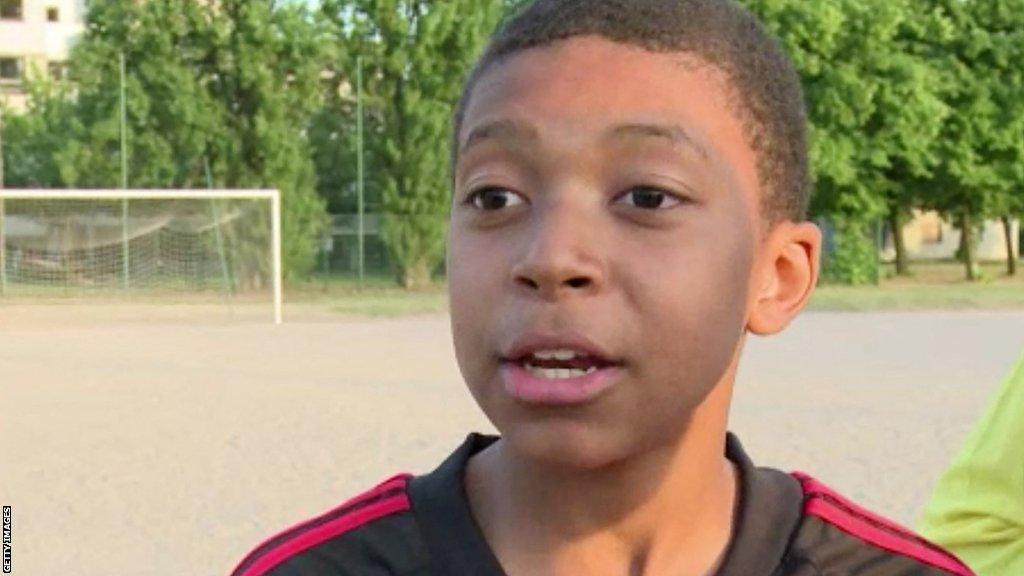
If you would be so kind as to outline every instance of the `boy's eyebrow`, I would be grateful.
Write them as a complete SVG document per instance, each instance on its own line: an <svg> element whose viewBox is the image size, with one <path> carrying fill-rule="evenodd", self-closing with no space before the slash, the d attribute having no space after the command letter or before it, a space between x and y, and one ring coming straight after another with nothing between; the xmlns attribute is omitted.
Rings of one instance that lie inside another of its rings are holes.
<svg viewBox="0 0 1024 576"><path fill-rule="evenodd" d="M708 150L697 141L681 126L669 124L629 123L614 126L606 132L605 138L609 139L627 136L651 137L665 139L675 146L687 149L696 153L705 160L709 159Z"/></svg>
<svg viewBox="0 0 1024 576"><path fill-rule="evenodd" d="M530 141L535 141L539 139L539 135L536 129L529 125L510 119L498 119L481 124L472 129L460 149L460 154L464 154L470 148L484 140L493 139L515 142Z"/></svg>
<svg viewBox="0 0 1024 576"><path fill-rule="evenodd" d="M664 139L675 146L695 152L706 161L709 157L707 149L694 139L683 127L674 124L626 123L613 126L604 133L604 140L626 137L651 137ZM461 147L459 153L463 154L468 150L482 141L490 139L502 140L515 143L539 141L539 133L533 126L507 118L486 122L473 128L469 133Z"/></svg>

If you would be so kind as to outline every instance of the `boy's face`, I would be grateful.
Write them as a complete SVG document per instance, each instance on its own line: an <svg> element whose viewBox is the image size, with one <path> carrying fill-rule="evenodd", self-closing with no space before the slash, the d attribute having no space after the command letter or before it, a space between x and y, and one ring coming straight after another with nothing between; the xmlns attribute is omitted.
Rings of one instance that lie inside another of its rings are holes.
<svg viewBox="0 0 1024 576"><path fill-rule="evenodd" d="M581 37L516 54L491 68L480 78L467 108L461 132L447 256L453 336L458 365L477 403L517 452L541 461L594 468L680 438L693 411L734 366L752 300L751 279L763 227L755 156L731 107L729 94L717 73L683 54L657 54L594 37ZM583 334L623 362L611 386L587 402L565 405L526 403L507 390L502 357L527 332Z"/></svg>

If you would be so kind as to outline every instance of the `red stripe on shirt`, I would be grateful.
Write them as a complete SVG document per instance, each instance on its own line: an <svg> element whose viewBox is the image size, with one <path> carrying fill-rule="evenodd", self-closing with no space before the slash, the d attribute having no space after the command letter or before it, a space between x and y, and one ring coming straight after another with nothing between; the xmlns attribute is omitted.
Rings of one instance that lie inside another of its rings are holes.
<svg viewBox="0 0 1024 576"><path fill-rule="evenodd" d="M244 572L242 576L262 576L286 560L308 549L378 518L409 509L410 503L406 494L386 499L296 536L264 555Z"/></svg>
<svg viewBox="0 0 1024 576"><path fill-rule="evenodd" d="M810 476L800 472L793 472L793 476L801 482L805 496L804 514L817 517L872 545L946 571L956 576L974 576L973 572L953 555L903 527L855 504Z"/></svg>
<svg viewBox="0 0 1024 576"><path fill-rule="evenodd" d="M412 474L404 473L389 478L372 489L354 497L340 505L311 519L300 522L267 538L242 559L232 572L233 576L261 576L277 565L304 550L349 531L378 518L409 509L411 507L407 494L399 494L366 506L352 513L342 514L337 518L310 529L305 528L324 518L378 497L386 492L405 487ZM262 550L269 543L291 533L295 533L289 538L267 550ZM259 559L254 562L243 572L238 572L250 559L258 555Z"/></svg>

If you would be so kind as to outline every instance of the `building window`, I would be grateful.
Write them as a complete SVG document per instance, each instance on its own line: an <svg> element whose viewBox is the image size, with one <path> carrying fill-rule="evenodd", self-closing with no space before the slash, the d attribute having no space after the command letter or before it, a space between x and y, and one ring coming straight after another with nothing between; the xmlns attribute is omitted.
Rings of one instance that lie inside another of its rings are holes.
<svg viewBox="0 0 1024 576"><path fill-rule="evenodd" d="M59 9L56 7L49 7L46 9L47 21L50 22L59 22Z"/></svg>
<svg viewBox="0 0 1024 576"><path fill-rule="evenodd" d="M0 0L0 19L7 20L21 20L23 17L23 0Z"/></svg>
<svg viewBox="0 0 1024 576"><path fill-rule="evenodd" d="M7 57L0 57L0 81L18 81L21 79L22 71L21 61L17 58Z"/></svg>
<svg viewBox="0 0 1024 576"><path fill-rule="evenodd" d="M48 72L51 79L55 81L62 81L65 75L66 65L64 62L49 62L47 66L48 66Z"/></svg>

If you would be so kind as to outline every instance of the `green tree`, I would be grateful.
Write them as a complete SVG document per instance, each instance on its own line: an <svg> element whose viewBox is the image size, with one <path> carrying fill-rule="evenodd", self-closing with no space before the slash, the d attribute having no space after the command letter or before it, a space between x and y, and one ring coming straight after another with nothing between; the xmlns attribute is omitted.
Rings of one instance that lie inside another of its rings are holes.
<svg viewBox="0 0 1024 576"><path fill-rule="evenodd" d="M928 177L939 161L935 141L947 111L938 91L936 65L931 56L930 39L949 35L949 24L935 11L921 10L920 3L910 0L824 0L816 3L799 0L746 0L746 4L779 36L802 76L811 127L811 156L815 190L811 213L828 218L837 233L834 255L826 262L825 278L848 283L877 282L873 222L886 216L895 231L900 273L908 271L900 230L911 208L917 203L917 188L907 185L915 178Z"/></svg>
<svg viewBox="0 0 1024 576"><path fill-rule="evenodd" d="M322 78L330 52L325 52L321 36L303 5L278 4L272 0L223 0L209 10L214 23L215 41L207 59L206 82L219 107L225 136L214 139L208 144L218 185L225 187L259 187L269 185L281 189L283 247L286 277L304 274L313 269L321 236L327 224L324 200L316 193L316 176L308 130L313 114L323 105Z"/></svg>
<svg viewBox="0 0 1024 576"><path fill-rule="evenodd" d="M324 76L322 106L315 112L310 128L310 137L317 174L319 194L324 198L331 213L354 213L357 209L357 131L356 58L349 46L351 28L350 1L325 2L317 13L316 24L323 48L329 56ZM368 211L379 211L379 193L376 188L377 180L371 177L366 190ZM378 134L381 130L372 106L364 115L366 134ZM380 168L375 163L376 157L364 155L366 175L379 174Z"/></svg>
<svg viewBox="0 0 1024 576"><path fill-rule="evenodd" d="M28 111L16 115L11 109L4 109L2 126L4 178L2 185L18 188L45 188L60 187L64 185L60 173L60 168L54 153L62 144L67 136L73 119L65 88L38 74L32 74L25 81L25 87L29 97Z"/></svg>
<svg viewBox="0 0 1024 576"><path fill-rule="evenodd" d="M217 3L111 0L95 0L88 5L85 34L69 58L69 89L59 96L40 98L23 120L29 134L51 129L51 139L27 138L38 169L28 178L54 185L85 187L119 187L121 182L119 55L125 55L129 184L133 187L205 187L205 160L211 163L215 186L239 188L274 187L281 190L285 277L303 274L312 267L325 219L323 203L315 191L315 174L306 128L321 99L319 80L325 60L306 9L297 5L276 6L271 0L224 0Z"/></svg>
<svg viewBox="0 0 1024 576"><path fill-rule="evenodd" d="M334 24L337 37L345 39L348 71L355 70L355 57L362 56L365 68L365 87L368 122L367 155L375 169L368 174L368 187L378 191L383 212L382 238L397 269L397 281L407 289L429 285L432 272L443 262L445 235L450 199L450 179L447 168L450 154L451 115L464 78L505 10L502 0L328 0L323 3L323 14Z"/></svg>
<svg viewBox="0 0 1024 576"><path fill-rule="evenodd" d="M1024 68L1021 64L1024 60L1024 0L988 0L975 7L993 39L984 61L991 75L999 77L993 88L993 97L1000 111L997 126L1000 132L996 139L996 153L994 159L998 181L993 191L993 216L998 216L1002 224L1006 246L1008 276L1016 275L1018 254L1014 251L1012 222L1015 218L1024 221Z"/></svg>
<svg viewBox="0 0 1024 576"><path fill-rule="evenodd" d="M917 1L890 4L895 13L890 28L886 33L891 48L895 50L888 58L877 52L870 67L878 79L873 114L863 129L876 152L869 154L869 161L864 171L884 199L888 224L893 236L896 254L896 274L902 276L910 274L910 265L903 234L903 227L912 215L912 210L921 205L921 195L928 191L915 184L932 175L940 160L937 140L945 120L951 112L943 100L940 64L941 42L953 35L952 26L939 10L923 10Z"/></svg>
<svg viewBox="0 0 1024 576"><path fill-rule="evenodd" d="M101 0L90 4L85 37L74 48L69 63L69 77L75 88L73 129L65 145L57 151L63 182L80 187L120 187L121 181L119 67L122 52L126 61L126 112L128 131L128 182L133 187L190 187L201 183L203 155L209 135L216 132L218 122L216 106L204 89L189 57L202 47L204 10L194 3L147 2L135 3L113 0Z"/></svg>
<svg viewBox="0 0 1024 576"><path fill-rule="evenodd" d="M954 112L944 124L939 140L941 163L930 183L935 193L926 200L928 205L955 219L963 235L963 258L967 279L973 281L980 277L975 250L977 239L976 229L984 219L995 216L1008 218L1021 208L1021 166L1024 160L1024 76L1020 63L1024 60L1024 0L937 0L958 32L946 42L945 66L949 80L945 85L944 98Z"/></svg>

